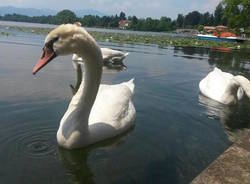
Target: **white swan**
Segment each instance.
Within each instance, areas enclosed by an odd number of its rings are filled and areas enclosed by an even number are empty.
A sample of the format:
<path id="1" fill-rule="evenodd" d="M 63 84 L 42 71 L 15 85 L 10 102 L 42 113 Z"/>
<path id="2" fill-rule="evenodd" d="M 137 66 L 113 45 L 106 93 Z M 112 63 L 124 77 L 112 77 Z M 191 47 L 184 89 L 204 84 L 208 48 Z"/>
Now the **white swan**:
<path id="1" fill-rule="evenodd" d="M 233 76 L 233 75 L 229 73 L 223 72 L 219 69 L 215 67 L 213 71 L 208 74 L 205 78 L 200 81 L 199 86 L 201 93 L 207 97 L 208 97 L 221 103 L 228 105 L 237 103 L 238 100 L 242 99 L 243 95 L 246 94 L 250 99 L 250 83 L 248 79 L 244 77 L 239 75 L 237 76 Z"/>
<path id="2" fill-rule="evenodd" d="M 105 66 L 109 68 L 116 68 L 121 70 L 122 69 L 126 69 L 127 67 L 123 64 L 123 60 L 129 55 L 129 52 L 123 52 L 121 51 L 108 48 L 101 48 L 101 50 L 103 58 L 103 66 Z M 77 66 L 76 68 L 78 62 L 83 62 L 83 61 L 82 57 L 78 56 L 77 54 L 73 54 L 72 59 L 73 65 L 76 70 Z"/>
<path id="3" fill-rule="evenodd" d="M 102 55 L 103 59 L 103 65 L 104 69 L 106 68 L 109 70 L 114 70 L 119 71 L 123 70 L 127 68 L 126 65 L 123 64 L 123 60 L 130 54 L 128 52 L 124 52 L 107 48 L 101 48 Z M 79 87 L 82 80 L 82 70 L 81 66 L 84 62 L 85 61 L 81 57 L 76 54 L 73 54 L 72 59 L 73 68 L 75 69 L 76 73 L 77 80 L 75 86 L 74 86 L 71 84 L 70 86 L 73 94 L 75 94 L 77 91 Z M 74 23 L 79 26 L 81 25 Z"/>
<path id="4" fill-rule="evenodd" d="M 134 93 L 134 86 L 133 79 L 127 82 L 115 85 L 100 85 L 102 73 L 102 54 L 100 48 L 92 37 L 87 32 L 84 28 L 71 24 L 66 24 L 56 28 L 49 33 L 46 38 L 42 56 L 32 70 L 34 75 L 37 72 L 54 58 L 58 55 L 63 55 L 76 53 L 79 56 L 84 58 L 85 64 L 84 81 L 82 81 L 80 88 L 73 97 L 66 112 L 61 120 L 57 135 L 58 144 L 63 147 L 70 149 L 84 147 L 99 141 L 116 136 L 126 131 L 135 124 L 134 123 L 136 112 L 132 100 Z"/>

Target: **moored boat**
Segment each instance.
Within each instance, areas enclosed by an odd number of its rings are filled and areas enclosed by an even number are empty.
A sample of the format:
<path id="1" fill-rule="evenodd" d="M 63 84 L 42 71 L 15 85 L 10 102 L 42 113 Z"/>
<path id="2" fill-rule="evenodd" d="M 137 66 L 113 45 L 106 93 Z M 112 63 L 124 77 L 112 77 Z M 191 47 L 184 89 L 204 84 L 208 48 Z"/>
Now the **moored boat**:
<path id="1" fill-rule="evenodd" d="M 197 34 L 197 36 L 200 40 L 204 40 L 217 41 L 221 41 L 236 42 L 241 42 L 245 41 L 245 39 L 240 37 L 233 36 L 223 37 L 214 35 L 206 34 Z"/>
<path id="2" fill-rule="evenodd" d="M 197 37 L 201 40 L 219 41 L 236 42 L 243 42 L 247 40 L 246 38 L 239 37 L 234 33 L 229 30 L 228 27 L 221 25 L 215 27 L 213 26 L 204 26 L 203 33 L 204 34 L 197 34 Z"/>

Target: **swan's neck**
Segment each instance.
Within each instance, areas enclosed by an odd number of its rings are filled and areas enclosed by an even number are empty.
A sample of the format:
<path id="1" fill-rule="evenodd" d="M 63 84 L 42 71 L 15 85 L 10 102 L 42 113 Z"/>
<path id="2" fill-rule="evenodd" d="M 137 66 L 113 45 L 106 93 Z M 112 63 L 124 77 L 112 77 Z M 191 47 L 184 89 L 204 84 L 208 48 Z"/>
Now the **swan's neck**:
<path id="1" fill-rule="evenodd" d="M 233 77 L 224 94 L 223 97 L 222 101 L 226 104 L 234 104 L 238 101 L 236 100 L 240 100 L 242 97 L 243 96 L 242 91 L 243 90 L 246 95 L 250 98 L 250 83 L 248 79 L 244 77 L 239 75 L 240 76 L 237 76 Z"/>
<path id="2" fill-rule="evenodd" d="M 73 97 L 67 110 L 62 119 L 60 123 L 59 132 L 62 130 L 68 135 L 75 131 L 75 130 L 83 132 L 87 130 L 88 125 L 88 121 L 90 112 L 95 100 L 99 87 L 101 79 L 102 73 L 102 55 L 99 47 L 95 41 L 88 40 L 88 44 L 84 44 L 84 40 L 80 48 L 82 49 L 76 53 L 83 58 L 84 58 L 85 62 L 84 64 L 85 68 L 84 73 L 84 81 L 82 81 L 80 86 L 77 92 Z M 93 44 L 89 44 L 89 42 L 92 43 Z"/>
<path id="3" fill-rule="evenodd" d="M 97 52 L 95 56 L 91 55 L 92 56 L 83 56 L 85 60 L 85 64 L 84 65 L 85 69 L 84 76 L 84 80 L 81 85 L 82 85 L 78 91 L 76 95 L 80 96 L 79 97 L 79 100 L 78 105 L 79 113 L 84 114 L 84 121 L 88 121 L 89 116 L 90 112 L 95 100 L 99 87 L 101 79 L 102 73 L 102 56 L 98 53 Z"/>
<path id="4" fill-rule="evenodd" d="M 250 81 L 246 78 L 242 76 L 238 75 L 239 76 L 236 76 L 233 78 L 236 83 L 242 88 L 244 92 L 248 97 L 250 100 Z"/>
<path id="5" fill-rule="evenodd" d="M 79 50 L 76 49 L 76 53 L 85 60 L 84 66 L 85 65 L 84 79 L 81 83 L 81 85 L 77 92 L 73 97 L 67 110 L 60 122 L 60 126 L 57 133 L 57 140 L 60 145 L 69 148 L 73 148 L 82 146 L 86 144 L 89 140 L 89 134 L 88 121 L 90 112 L 95 100 L 99 87 L 101 79 L 102 71 L 102 56 L 101 51 L 99 47 L 92 37 L 87 35 L 87 39 L 80 40 L 81 38 L 78 39 L 79 42 L 82 43 L 80 46 L 78 45 Z"/>
<path id="6" fill-rule="evenodd" d="M 237 93 L 240 86 L 240 85 L 233 80 L 231 80 L 229 84 L 227 86 L 221 98 L 221 102 L 228 105 L 231 104 L 236 104 L 237 102 L 238 96 L 237 98 Z"/>

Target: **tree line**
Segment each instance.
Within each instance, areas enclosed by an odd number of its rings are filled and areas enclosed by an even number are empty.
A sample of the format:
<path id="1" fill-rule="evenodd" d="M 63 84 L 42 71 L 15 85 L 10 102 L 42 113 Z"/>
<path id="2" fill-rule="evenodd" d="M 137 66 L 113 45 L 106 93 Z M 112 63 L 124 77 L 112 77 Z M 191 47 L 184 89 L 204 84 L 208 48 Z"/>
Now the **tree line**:
<path id="1" fill-rule="evenodd" d="M 131 25 L 127 28 L 131 30 L 142 31 L 154 31 L 158 32 L 163 31 L 169 31 L 174 30 L 178 28 L 197 28 L 201 25 L 208 25 L 212 26 L 219 25 L 227 25 L 232 28 L 238 29 L 243 27 L 244 28 L 248 28 L 250 25 L 249 17 L 250 13 L 250 0 L 224 0 L 216 6 L 215 12 L 211 13 L 207 12 L 201 13 L 198 11 L 193 11 L 185 15 L 179 13 L 176 20 L 172 20 L 168 17 L 161 17 L 160 19 L 146 18 L 138 18 L 135 16 L 130 16 L 126 17 L 126 13 L 122 12 L 118 15 L 106 16 L 101 17 L 99 16 L 87 15 L 83 17 L 77 17 L 73 11 L 67 10 L 63 10 L 59 12 L 54 16 L 37 16 L 31 17 L 23 15 L 15 14 L 9 14 L 2 16 L 0 16 L 0 20 L 19 21 L 25 22 L 40 23 L 54 24 L 73 23 L 77 21 L 81 22 L 85 26 L 90 27 L 119 28 L 119 21 L 124 20 L 129 20 Z"/>

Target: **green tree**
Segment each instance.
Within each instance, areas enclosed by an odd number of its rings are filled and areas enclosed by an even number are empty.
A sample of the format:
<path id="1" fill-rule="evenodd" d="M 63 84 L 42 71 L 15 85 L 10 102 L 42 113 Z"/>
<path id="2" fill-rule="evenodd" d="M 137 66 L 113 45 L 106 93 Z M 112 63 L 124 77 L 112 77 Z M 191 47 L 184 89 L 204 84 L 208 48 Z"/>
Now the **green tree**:
<path id="1" fill-rule="evenodd" d="M 180 28 L 184 26 L 184 16 L 182 14 L 178 14 L 178 16 L 176 21 L 176 25 L 179 29 Z"/>
<path id="2" fill-rule="evenodd" d="M 199 24 L 201 18 L 201 14 L 197 11 L 195 11 L 188 13 L 185 17 L 185 22 L 184 20 L 185 26 L 187 25 L 194 26 Z"/>
<path id="3" fill-rule="evenodd" d="M 145 25 L 145 31 L 152 31 L 152 27 L 154 26 L 154 22 L 152 18 L 151 17 L 147 17 L 149 18 L 146 18 Z"/>
<path id="4" fill-rule="evenodd" d="M 111 27 L 115 28 L 119 26 L 119 18 L 116 14 L 115 16 L 111 16 L 110 27 Z"/>
<path id="5" fill-rule="evenodd" d="M 198 31 L 200 32 L 204 30 L 204 26 L 203 25 L 199 25 L 197 28 Z"/>
<path id="6" fill-rule="evenodd" d="M 81 22 L 83 26 L 94 27 L 92 26 L 97 26 L 97 19 L 99 18 L 91 15 L 86 15 L 88 16 L 84 16 L 80 21 Z"/>
<path id="7" fill-rule="evenodd" d="M 172 24 L 170 23 L 172 23 L 170 18 L 166 17 L 161 17 L 159 22 L 156 28 L 158 29 L 155 31 L 168 31 L 172 30 Z"/>
<path id="8" fill-rule="evenodd" d="M 250 26 L 250 18 L 249 20 L 250 12 L 250 1 L 248 0 L 224 0 L 224 4 L 225 8 L 224 17 L 226 17 L 228 21 L 228 25 L 232 28 L 236 28 L 237 29 L 242 28 L 246 28 Z"/>
<path id="9" fill-rule="evenodd" d="M 214 25 L 214 21 L 215 23 L 214 19 L 214 15 L 212 13 L 209 19 L 209 25 Z"/>
<path id="10" fill-rule="evenodd" d="M 77 21 L 78 20 L 74 12 L 73 12 L 69 10 L 63 10 L 59 12 L 58 12 L 54 18 L 55 23 L 58 24 L 69 23 L 73 23 Z"/>
<path id="11" fill-rule="evenodd" d="M 120 12 L 120 14 L 119 19 L 122 20 L 126 20 L 126 14 L 124 12 Z"/>
<path id="12" fill-rule="evenodd" d="M 137 24 L 138 22 L 138 20 L 136 16 L 133 16 L 132 18 L 132 22 L 133 24 Z"/>
<path id="13" fill-rule="evenodd" d="M 214 19 L 215 19 L 214 21 L 215 25 L 219 25 L 221 24 L 226 25 L 226 17 L 223 16 L 224 12 L 224 8 L 222 2 L 220 3 L 216 6 L 216 8 L 214 12 Z"/>
<path id="14" fill-rule="evenodd" d="M 210 18 L 211 16 L 209 12 L 205 12 L 205 13 L 201 15 L 200 24 L 203 25 L 210 25 Z"/>
<path id="15" fill-rule="evenodd" d="M 135 16 L 131 16 L 133 17 L 129 16 L 128 19 L 129 20 L 131 21 L 130 28 L 133 30 L 137 30 L 138 18 Z"/>

